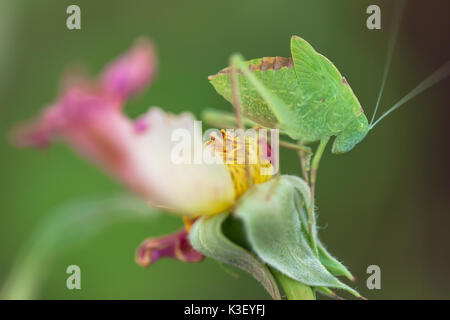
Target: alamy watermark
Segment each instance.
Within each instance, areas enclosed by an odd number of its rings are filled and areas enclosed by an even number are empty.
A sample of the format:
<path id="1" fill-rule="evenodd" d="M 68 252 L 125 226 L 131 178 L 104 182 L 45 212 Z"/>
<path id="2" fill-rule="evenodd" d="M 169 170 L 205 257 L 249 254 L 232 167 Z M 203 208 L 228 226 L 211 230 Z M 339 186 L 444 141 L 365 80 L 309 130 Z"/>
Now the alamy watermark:
<path id="1" fill-rule="evenodd" d="M 77 265 L 69 265 L 66 270 L 66 273 L 71 275 L 67 278 L 66 282 L 66 286 L 69 290 L 73 290 L 75 289 L 80 290 L 81 288 L 81 270 L 79 266 Z"/>
<path id="2" fill-rule="evenodd" d="M 370 275 L 367 279 L 366 284 L 368 289 L 370 290 L 377 289 L 381 289 L 381 270 L 379 266 L 377 265 L 371 265 L 367 267 L 367 274 L 371 274 Z"/>
<path id="3" fill-rule="evenodd" d="M 241 164 L 252 165 L 266 163 L 267 165 L 260 168 L 262 175 L 272 175 L 278 172 L 279 166 L 279 129 L 228 129 L 224 130 L 210 129 L 202 133 L 202 121 L 194 121 L 193 130 L 189 130 L 184 128 L 179 128 L 173 131 L 171 136 L 171 140 L 174 144 L 171 152 L 171 159 L 172 163 L 177 165 L 184 164 Z"/>
<path id="4" fill-rule="evenodd" d="M 69 5 L 66 10 L 66 13 L 70 15 L 66 18 L 66 27 L 70 30 L 77 30 L 81 29 L 81 10 L 79 6 L 77 5 Z"/>
<path id="5" fill-rule="evenodd" d="M 381 10 L 379 6 L 377 5 L 371 5 L 367 7 L 366 12 L 366 13 L 371 15 L 366 19 L 366 25 L 369 30 L 380 29 L 381 29 Z"/>

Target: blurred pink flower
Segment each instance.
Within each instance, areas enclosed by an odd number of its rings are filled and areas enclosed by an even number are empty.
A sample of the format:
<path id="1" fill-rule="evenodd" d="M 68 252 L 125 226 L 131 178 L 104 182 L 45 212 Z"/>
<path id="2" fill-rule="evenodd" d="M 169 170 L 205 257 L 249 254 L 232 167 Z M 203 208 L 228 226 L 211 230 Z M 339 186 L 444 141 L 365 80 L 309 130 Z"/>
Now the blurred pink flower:
<path id="1" fill-rule="evenodd" d="M 17 129 L 14 135 L 15 141 L 18 145 L 42 147 L 48 146 L 52 138 L 59 138 L 66 141 L 78 140 L 78 134 L 84 131 L 100 131 L 93 128 L 109 119 L 122 115 L 121 110 L 127 98 L 138 93 L 151 83 L 156 71 L 156 57 L 153 46 L 147 39 L 139 39 L 130 50 L 107 66 L 103 71 L 99 81 L 94 81 L 86 77 L 75 74 L 71 74 L 63 79 L 63 88 L 59 98 L 42 112 L 40 117 Z"/>
<path id="2" fill-rule="evenodd" d="M 199 215 L 212 212 L 217 213 L 231 206 L 234 199 L 233 185 L 229 174 L 224 166 L 216 165 L 174 165 L 170 158 L 172 147 L 171 134 L 175 129 L 184 128 L 192 133 L 194 120 L 191 114 L 186 113 L 179 116 L 170 115 L 157 108 L 152 108 L 145 114 L 135 121 L 125 116 L 122 111 L 126 99 L 142 91 L 153 80 L 156 68 L 156 57 L 152 44 L 147 40 L 141 39 L 130 50 L 106 67 L 97 81 L 82 77 L 71 75 L 63 81 L 63 89 L 58 99 L 43 110 L 37 118 L 16 128 L 13 133 L 14 142 L 19 146 L 48 147 L 53 140 L 61 140 L 101 169 L 152 204 L 173 212 L 186 215 Z M 153 252 L 164 256 L 181 257 L 180 252 L 189 249 L 185 260 L 199 260 L 201 255 L 193 250 L 188 242 L 185 230 L 173 237 L 169 236 L 164 242 L 165 250 L 155 248 Z"/>
<path id="3" fill-rule="evenodd" d="M 134 179 L 133 149 L 135 143 L 133 139 L 136 134 L 133 121 L 125 117 L 121 111 L 127 98 L 138 93 L 151 83 L 156 71 L 156 55 L 152 44 L 147 39 L 139 39 L 132 48 L 104 69 L 99 82 L 77 75 L 71 74 L 63 79 L 63 88 L 59 98 L 53 103 L 42 111 L 41 115 L 35 119 L 16 128 L 13 133 L 14 142 L 20 146 L 34 146 L 40 148 L 48 147 L 53 139 L 62 140 L 82 155 L 125 184 L 134 191 L 142 194 L 146 188 Z"/>
<path id="4" fill-rule="evenodd" d="M 197 216 L 217 214 L 230 209 L 238 198 L 253 183 L 262 183 L 271 177 L 260 177 L 259 168 L 264 164 L 260 163 L 250 168 L 255 172 L 252 183 L 249 183 L 245 165 L 224 164 L 221 153 L 214 152 L 217 148 L 221 149 L 220 138 L 203 147 L 210 150 L 215 161 L 200 163 L 174 163 L 172 156 L 173 151 L 179 142 L 173 140 L 173 134 L 178 128 L 192 138 L 191 147 L 203 145 L 201 134 L 195 134 L 194 118 L 189 112 L 178 115 L 169 114 L 158 108 L 150 108 L 148 112 L 135 120 L 126 117 L 122 111 L 126 99 L 142 91 L 153 80 L 156 68 L 156 59 L 153 47 L 148 40 L 140 39 L 130 50 L 107 66 L 102 72 L 98 81 L 72 75 L 64 81 L 63 89 L 59 98 L 49 106 L 34 120 L 18 127 L 13 134 L 16 144 L 41 148 L 49 146 L 52 140 L 61 140 L 84 157 L 154 206 L 159 206 L 170 212 L 191 217 L 194 221 Z M 138 261 L 144 265 L 154 261 L 161 257 L 171 257 L 186 261 L 200 261 L 201 255 L 191 248 L 187 236 L 188 231 L 184 230 L 173 235 L 147 240 L 139 250 Z M 230 141 L 235 141 L 234 137 L 230 137 Z"/>

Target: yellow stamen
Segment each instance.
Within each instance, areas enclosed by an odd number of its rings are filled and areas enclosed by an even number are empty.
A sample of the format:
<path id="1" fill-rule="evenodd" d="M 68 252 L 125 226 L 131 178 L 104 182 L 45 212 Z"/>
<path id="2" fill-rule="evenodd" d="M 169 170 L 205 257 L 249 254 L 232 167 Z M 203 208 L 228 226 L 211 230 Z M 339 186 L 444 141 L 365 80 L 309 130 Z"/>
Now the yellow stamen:
<path id="1" fill-rule="evenodd" d="M 215 151 L 222 154 L 222 158 L 232 178 L 235 190 L 235 199 L 237 199 L 254 184 L 261 183 L 269 180 L 272 177 L 262 170 L 266 169 L 270 169 L 272 165 L 268 159 L 262 157 L 262 153 L 257 139 L 253 137 L 245 136 L 245 140 L 241 138 L 241 139 L 232 134 L 228 135 L 226 131 L 222 129 L 222 141 L 218 142 L 219 139 L 212 137 L 210 143 L 216 143 Z M 242 151 L 244 147 L 246 151 Z"/>

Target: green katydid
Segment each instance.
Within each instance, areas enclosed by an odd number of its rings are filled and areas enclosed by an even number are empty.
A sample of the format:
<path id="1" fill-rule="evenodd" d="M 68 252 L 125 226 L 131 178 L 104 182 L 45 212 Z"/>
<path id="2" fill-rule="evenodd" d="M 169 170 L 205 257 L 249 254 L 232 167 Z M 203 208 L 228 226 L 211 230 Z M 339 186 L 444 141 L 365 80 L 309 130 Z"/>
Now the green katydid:
<path id="1" fill-rule="evenodd" d="M 312 201 L 314 201 L 316 174 L 321 157 L 330 138 L 336 136 L 331 151 L 336 154 L 344 153 L 353 149 L 381 119 L 418 94 L 450 74 L 450 63 L 448 62 L 420 84 L 396 104 L 388 110 L 377 120 L 369 123 L 359 102 L 348 83 L 330 60 L 318 53 L 306 40 L 294 35 L 291 39 L 291 58 L 276 57 L 267 57 L 245 61 L 240 54 L 234 54 L 230 60 L 230 66 L 209 77 L 211 83 L 219 94 L 232 103 L 235 108 L 236 120 L 239 127 L 243 127 L 243 121 L 240 117 L 240 111 L 249 119 L 259 125 L 271 128 L 277 128 L 292 139 L 300 141 L 302 145 L 320 140 L 311 165 L 310 181 Z M 308 218 L 311 230 L 316 222 L 312 210 Z M 383 84 L 375 111 L 380 99 L 390 60 L 389 58 L 384 76 Z M 390 49 L 392 55 L 393 44 Z"/>
<path id="2" fill-rule="evenodd" d="M 303 144 L 320 141 L 325 145 L 331 136 L 336 136 L 331 151 L 336 154 L 348 152 L 365 137 L 370 130 L 381 120 L 391 112 L 434 84 L 448 76 L 450 72 L 450 65 L 449 61 L 388 110 L 378 119 L 374 121 L 375 111 L 370 124 L 365 116 L 364 111 L 348 83 L 331 61 L 319 53 L 305 40 L 295 35 L 291 39 L 291 58 L 276 57 L 267 57 L 245 61 L 240 54 L 235 54 L 230 58 L 231 65 L 208 78 L 218 93 L 235 105 L 233 94 L 238 93 L 240 97 L 240 106 L 248 124 L 252 122 L 270 128 L 279 128 L 281 133 L 286 134 L 294 140 L 299 140 Z M 233 68 L 241 72 L 237 75 L 238 85 L 238 92 L 233 92 L 231 75 Z M 386 77 L 390 61 L 389 59 L 385 69 L 383 82 L 376 108 L 377 110 Z M 392 40 L 389 50 L 392 57 L 393 42 Z M 396 34 L 390 39 L 395 40 Z"/>
<path id="3" fill-rule="evenodd" d="M 273 57 L 250 60 L 245 63 L 240 55 L 234 55 L 231 60 L 233 67 L 242 71 L 238 76 L 242 110 L 245 116 L 259 124 L 269 127 L 276 127 L 293 139 L 308 143 L 326 139 L 332 136 L 337 137 L 333 145 L 333 153 L 342 153 L 350 150 L 365 137 L 369 130 L 369 125 L 359 102 L 345 79 L 328 59 L 316 52 L 308 42 L 294 35 L 291 40 L 291 48 L 292 58 Z M 231 68 L 227 68 L 208 78 L 218 93 L 224 96 L 227 100 L 232 101 L 232 93 L 229 75 Z"/>
<path id="4" fill-rule="evenodd" d="M 392 111 L 432 85 L 448 76 L 450 72 L 450 66 L 448 62 L 420 84 L 385 113 L 377 120 L 369 123 L 359 102 L 348 83 L 331 61 L 319 53 L 305 40 L 295 35 L 291 39 L 291 58 L 275 57 L 267 57 L 245 61 L 240 54 L 234 54 L 231 58 L 231 66 L 224 69 L 209 77 L 211 83 L 219 94 L 229 101 L 233 103 L 233 93 L 230 75 L 233 68 L 240 71 L 238 75 L 238 92 L 241 100 L 240 106 L 244 115 L 257 124 L 272 128 L 279 128 L 281 133 L 286 134 L 294 140 L 298 140 L 305 144 L 317 141 L 328 141 L 331 136 L 336 136 L 331 151 L 336 154 L 348 152 L 367 135 L 370 130 L 382 119 Z"/>

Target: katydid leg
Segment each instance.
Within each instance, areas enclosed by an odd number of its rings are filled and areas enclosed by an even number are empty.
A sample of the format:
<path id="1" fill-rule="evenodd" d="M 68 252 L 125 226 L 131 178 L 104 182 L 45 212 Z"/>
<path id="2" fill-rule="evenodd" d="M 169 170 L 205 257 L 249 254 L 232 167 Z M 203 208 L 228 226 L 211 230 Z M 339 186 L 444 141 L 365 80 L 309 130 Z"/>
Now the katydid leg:
<path id="1" fill-rule="evenodd" d="M 309 178 L 308 174 L 309 168 L 309 161 L 311 153 L 311 151 L 307 153 L 303 149 L 303 148 L 307 148 L 300 142 L 298 142 L 298 146 L 302 148 L 298 150 L 298 155 L 300 160 L 302 171 L 302 176 L 305 181 L 309 184 Z"/>
<path id="2" fill-rule="evenodd" d="M 237 125 L 238 129 L 245 130 L 243 121 L 241 103 L 240 94 L 240 90 L 238 85 L 237 70 L 238 66 L 237 66 L 235 61 L 232 56 L 230 60 L 231 73 L 230 82 L 231 80 L 232 102 L 233 106 Z M 248 183 L 251 186 L 253 183 L 253 179 L 251 171 L 249 165 L 247 157 L 247 153 L 245 151 L 245 160 L 244 158 L 245 163 L 246 175 Z M 246 141 L 244 136 L 244 150 L 246 147 Z"/>

